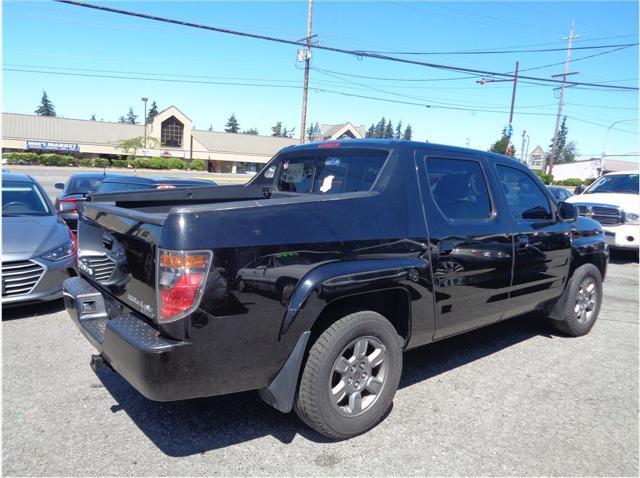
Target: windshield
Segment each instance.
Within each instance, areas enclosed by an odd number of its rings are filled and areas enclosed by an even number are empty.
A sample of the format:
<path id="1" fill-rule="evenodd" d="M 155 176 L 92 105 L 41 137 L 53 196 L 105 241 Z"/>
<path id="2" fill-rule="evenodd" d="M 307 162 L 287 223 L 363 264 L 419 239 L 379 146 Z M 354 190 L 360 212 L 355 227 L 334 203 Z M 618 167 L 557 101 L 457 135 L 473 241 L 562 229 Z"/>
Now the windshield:
<path id="1" fill-rule="evenodd" d="M 639 174 L 617 174 L 615 175 L 603 176 L 592 185 L 584 194 L 603 193 L 618 193 L 639 194 Z"/>
<path id="2" fill-rule="evenodd" d="M 26 215 L 33 216 L 52 215 L 47 202 L 37 185 L 33 183 L 20 181 L 2 181 L 2 216 L 21 216 Z"/>
<path id="3" fill-rule="evenodd" d="M 66 188 L 66 194 L 88 193 L 97 191 L 105 176 L 76 176 L 71 178 Z"/>
<path id="4" fill-rule="evenodd" d="M 277 180 L 278 190 L 284 191 L 319 194 L 332 194 L 370 190 L 382 167 L 388 154 L 386 151 L 346 151 L 325 151 L 310 155 L 298 156 L 289 156 L 282 159 Z M 265 176 L 275 174 L 267 169 Z"/>

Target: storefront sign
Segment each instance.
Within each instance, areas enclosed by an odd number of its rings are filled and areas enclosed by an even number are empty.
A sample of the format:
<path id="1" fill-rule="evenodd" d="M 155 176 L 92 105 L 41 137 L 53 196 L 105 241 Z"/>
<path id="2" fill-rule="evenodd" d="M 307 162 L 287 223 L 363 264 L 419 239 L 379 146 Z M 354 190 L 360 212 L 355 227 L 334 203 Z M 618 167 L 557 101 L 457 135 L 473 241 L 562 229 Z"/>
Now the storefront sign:
<path id="1" fill-rule="evenodd" d="M 80 152 L 79 144 L 44 141 L 27 141 L 27 149 L 36 150 L 68 151 Z"/>

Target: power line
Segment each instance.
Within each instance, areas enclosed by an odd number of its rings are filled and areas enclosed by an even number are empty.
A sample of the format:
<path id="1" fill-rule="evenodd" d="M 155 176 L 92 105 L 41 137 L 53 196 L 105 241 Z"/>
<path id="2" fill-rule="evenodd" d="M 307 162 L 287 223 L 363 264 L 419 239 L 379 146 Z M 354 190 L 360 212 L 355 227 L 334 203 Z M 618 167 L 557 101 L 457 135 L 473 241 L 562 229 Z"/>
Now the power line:
<path id="1" fill-rule="evenodd" d="M 290 40 L 269 36 L 217 27 L 179 20 L 109 7 L 71 0 L 54 0 L 60 3 L 64 3 L 98 10 L 157 21 L 233 35 L 298 46 L 304 46 L 305 42 Z M 370 53 L 320 45 L 316 45 L 314 48 L 327 51 L 346 54 L 358 57 L 365 57 L 402 63 L 466 73 L 513 78 L 514 74 L 487 71 L 455 66 L 431 63 L 395 57 L 381 54 Z M 618 90 L 637 91 L 639 88 L 615 85 L 603 85 L 596 83 L 572 82 L 565 82 L 571 85 L 593 86 Z M 541 81 L 549 83 L 562 83 L 562 80 L 525 76 L 521 76 L 522 79 Z"/>
<path id="2" fill-rule="evenodd" d="M 475 55 L 498 54 L 527 53 L 537 53 L 550 52 L 565 51 L 567 48 L 547 48 L 545 49 L 534 49 L 512 50 L 484 50 L 442 51 L 390 51 L 364 50 L 369 53 L 396 54 L 407 55 Z M 609 48 L 618 48 L 620 49 L 633 47 L 640 45 L 637 43 L 626 43 L 624 44 L 599 45 L 575 47 L 574 50 L 604 49 Z"/>
<path id="3" fill-rule="evenodd" d="M 233 86 L 240 86 L 294 89 L 302 89 L 301 85 L 280 85 L 255 83 L 177 79 L 134 76 L 124 76 L 101 74 L 95 74 L 71 72 L 41 71 L 4 67 L 4 71 L 35 73 L 63 76 L 132 80 L 153 81 L 169 83 L 210 84 Z M 370 100 L 421 107 L 429 109 L 437 109 L 457 111 L 464 111 L 474 113 L 484 113 L 505 114 L 508 110 L 493 110 L 477 107 L 467 107 L 445 104 L 430 104 L 421 102 L 400 100 L 360 94 L 314 86 L 310 86 L 315 92 L 332 94 Z M 555 116 L 555 113 L 531 112 L 518 112 L 522 115 L 533 116 Z M 571 116 L 566 116 L 570 119 L 606 128 L 606 125 Z M 619 128 L 612 128 L 618 131 L 633 134 L 637 133 Z"/>

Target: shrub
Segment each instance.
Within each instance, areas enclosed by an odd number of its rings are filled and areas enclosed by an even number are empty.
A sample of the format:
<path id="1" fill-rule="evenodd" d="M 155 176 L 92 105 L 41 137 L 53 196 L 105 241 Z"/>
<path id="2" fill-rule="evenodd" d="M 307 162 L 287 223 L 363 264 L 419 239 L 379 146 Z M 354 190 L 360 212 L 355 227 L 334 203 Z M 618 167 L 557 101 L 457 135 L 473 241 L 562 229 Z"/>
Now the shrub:
<path id="1" fill-rule="evenodd" d="M 149 159 L 148 167 L 151 169 L 168 169 L 169 164 L 169 160 L 164 158 L 158 157 L 153 157 Z"/>
<path id="2" fill-rule="evenodd" d="M 583 182 L 581 179 L 577 178 L 569 178 L 562 180 L 554 181 L 553 184 L 564 186 L 577 186 L 582 184 Z"/>
<path id="3" fill-rule="evenodd" d="M 534 170 L 534 172 L 541 180 L 545 185 L 549 185 L 553 183 L 553 175 L 549 174 L 545 174 L 541 172 L 543 171 L 538 170 Z"/>
<path id="4" fill-rule="evenodd" d="M 185 169 L 186 166 L 184 161 L 180 159 L 175 158 L 171 158 L 166 160 L 167 162 L 168 169 L 178 169 L 180 170 Z"/>
<path id="5" fill-rule="evenodd" d="M 87 158 L 82 158 L 77 161 L 78 166 L 85 167 L 92 167 L 94 166 L 93 161 L 93 159 Z"/>
<path id="6" fill-rule="evenodd" d="M 205 170 L 205 166 L 203 161 L 201 160 L 194 160 L 187 164 L 187 167 L 192 170 L 199 171 L 203 171 Z"/>
<path id="7" fill-rule="evenodd" d="M 113 164 L 110 164 L 114 167 L 123 168 L 127 168 L 128 162 L 127 160 L 118 159 L 114 159 L 111 163 Z"/>
<path id="8" fill-rule="evenodd" d="M 590 177 L 586 179 L 583 182 L 584 185 L 587 186 L 593 183 L 596 179 L 597 178 Z"/>
<path id="9" fill-rule="evenodd" d="M 38 160 L 38 156 L 36 153 L 24 152 L 12 152 L 14 153 L 9 153 L 5 155 L 8 164 L 17 164 L 15 165 L 24 164 L 37 164 Z"/>
<path id="10" fill-rule="evenodd" d="M 93 165 L 96 167 L 108 167 L 109 165 L 109 160 L 104 158 L 97 158 L 93 161 Z"/>

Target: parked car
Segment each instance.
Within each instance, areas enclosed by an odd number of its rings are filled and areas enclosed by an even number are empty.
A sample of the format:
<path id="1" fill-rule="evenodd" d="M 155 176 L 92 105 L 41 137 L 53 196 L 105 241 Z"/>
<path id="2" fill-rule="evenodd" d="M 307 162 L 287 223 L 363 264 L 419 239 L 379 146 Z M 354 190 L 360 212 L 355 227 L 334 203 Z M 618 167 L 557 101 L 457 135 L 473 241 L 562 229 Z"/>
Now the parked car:
<path id="1" fill-rule="evenodd" d="M 144 190 L 183 188 L 181 187 L 213 186 L 217 185 L 214 181 L 199 179 L 183 179 L 159 177 L 147 177 L 124 175 L 109 175 L 99 186 L 97 193 L 109 193 L 125 191 Z"/>
<path id="2" fill-rule="evenodd" d="M 5 306 L 58 299 L 62 297 L 62 284 L 63 280 L 76 275 L 76 249 L 75 238 L 63 220 L 59 217 L 47 196 L 36 180 L 25 174 L 2 173 L 2 305 Z"/>
<path id="3" fill-rule="evenodd" d="M 77 229 L 78 205 L 85 201 L 88 194 L 96 192 L 101 184 L 109 175 L 103 172 L 98 173 L 94 172 L 74 173 L 66 183 L 56 183 L 55 188 L 63 191 L 57 197 L 55 203 L 56 208 L 71 230 L 75 232 Z"/>
<path id="4" fill-rule="evenodd" d="M 511 159 L 490 153 L 410 141 L 350 140 L 293 146 L 283 149 L 247 185 L 106 194 L 92 197 L 82 208 L 79 224 L 79 277 L 65 280 L 65 303 L 69 314 L 99 353 L 91 358 L 94 369 L 110 366 L 148 399 L 166 401 L 258 390 L 263 400 L 284 413 L 294 409 L 301 419 L 320 433 L 335 439 L 350 438 L 375 426 L 390 407 L 400 379 L 403 351 L 521 314 L 536 312 L 546 315 L 563 334 L 578 336 L 588 333 L 598 317 L 609 253 L 598 222 L 578 217 L 574 205 L 555 201 L 540 180 L 526 167 Z"/>
<path id="5" fill-rule="evenodd" d="M 563 187 L 559 186 L 547 186 L 547 187 L 554 197 L 558 202 L 565 201 L 574 194 Z"/>
<path id="6" fill-rule="evenodd" d="M 601 177 L 585 189 L 579 186 L 576 190 L 577 194 L 566 201 L 577 206 L 580 215 L 594 219 L 602 225 L 605 239 L 612 248 L 638 250 L 640 243 L 640 210 L 639 171 L 622 171 L 607 174 Z"/>

